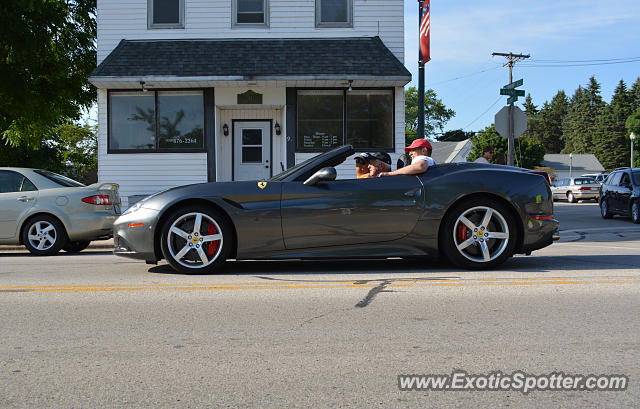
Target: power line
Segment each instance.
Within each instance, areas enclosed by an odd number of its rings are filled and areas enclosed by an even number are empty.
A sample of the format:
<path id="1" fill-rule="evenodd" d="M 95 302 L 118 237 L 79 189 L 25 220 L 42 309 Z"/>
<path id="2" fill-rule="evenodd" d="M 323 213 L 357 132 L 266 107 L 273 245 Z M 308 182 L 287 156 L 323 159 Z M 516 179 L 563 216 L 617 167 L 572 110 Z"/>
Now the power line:
<path id="1" fill-rule="evenodd" d="M 494 67 L 478 71 L 468 74 L 457 77 L 456 77 L 441 81 L 431 84 L 432 85 L 439 85 L 445 83 L 454 81 L 465 78 L 482 73 L 490 71 L 495 69 L 500 68 L 500 66 L 496 66 Z"/>
<path id="2" fill-rule="evenodd" d="M 595 62 L 581 63 L 569 63 L 571 62 L 563 63 L 554 63 L 548 62 L 540 64 L 536 64 L 534 61 L 526 63 L 519 65 L 522 67 L 538 67 L 542 68 L 549 67 L 557 68 L 568 67 L 596 66 L 621 64 L 632 63 L 640 62 L 640 57 L 618 61 Z"/>
<path id="3" fill-rule="evenodd" d="M 485 111 L 472 121 L 468 124 L 462 128 L 463 130 L 467 128 L 478 120 L 484 115 L 503 98 L 500 95 L 494 102 L 494 103 L 489 106 Z"/>

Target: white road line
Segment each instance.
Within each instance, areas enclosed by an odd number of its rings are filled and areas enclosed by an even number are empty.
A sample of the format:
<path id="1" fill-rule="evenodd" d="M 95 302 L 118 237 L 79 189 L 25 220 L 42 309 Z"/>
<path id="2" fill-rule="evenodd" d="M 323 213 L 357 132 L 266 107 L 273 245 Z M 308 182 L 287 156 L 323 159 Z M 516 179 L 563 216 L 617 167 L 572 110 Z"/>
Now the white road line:
<path id="1" fill-rule="evenodd" d="M 640 246 L 636 247 L 632 247 L 610 246 L 590 245 L 582 244 L 578 244 L 574 242 L 560 242 L 559 244 L 570 246 L 583 247 L 602 248 L 617 249 L 621 249 L 632 250 L 636 251 L 640 249 Z"/>
<path id="2" fill-rule="evenodd" d="M 613 233 L 620 231 L 632 231 L 634 230 L 640 232 L 640 226 L 632 226 L 630 227 L 613 227 L 593 228 L 583 229 L 561 230 L 558 232 L 561 234 L 574 233 L 591 232 L 600 231 L 604 232 L 609 229 Z"/>

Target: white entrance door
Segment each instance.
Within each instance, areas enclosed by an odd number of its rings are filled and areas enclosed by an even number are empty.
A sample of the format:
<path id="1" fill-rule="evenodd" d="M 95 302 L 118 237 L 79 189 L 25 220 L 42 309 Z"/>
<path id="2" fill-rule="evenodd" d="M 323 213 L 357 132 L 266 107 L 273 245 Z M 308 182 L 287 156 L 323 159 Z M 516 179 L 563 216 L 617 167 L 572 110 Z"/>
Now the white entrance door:
<path id="1" fill-rule="evenodd" d="M 234 144 L 233 151 L 234 175 L 233 180 L 257 180 L 271 178 L 271 127 L 269 121 L 238 121 L 234 123 Z"/>

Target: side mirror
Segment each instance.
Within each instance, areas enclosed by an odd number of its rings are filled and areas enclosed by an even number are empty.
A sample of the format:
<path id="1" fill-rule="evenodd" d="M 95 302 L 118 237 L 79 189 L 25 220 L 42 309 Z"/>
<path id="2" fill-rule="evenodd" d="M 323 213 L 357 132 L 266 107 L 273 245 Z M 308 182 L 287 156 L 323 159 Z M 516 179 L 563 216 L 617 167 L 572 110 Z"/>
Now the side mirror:
<path id="1" fill-rule="evenodd" d="M 337 175 L 335 168 L 331 167 L 326 167 L 319 170 L 310 177 L 305 181 L 303 185 L 312 186 L 316 184 L 321 181 L 332 181 L 336 179 Z"/>

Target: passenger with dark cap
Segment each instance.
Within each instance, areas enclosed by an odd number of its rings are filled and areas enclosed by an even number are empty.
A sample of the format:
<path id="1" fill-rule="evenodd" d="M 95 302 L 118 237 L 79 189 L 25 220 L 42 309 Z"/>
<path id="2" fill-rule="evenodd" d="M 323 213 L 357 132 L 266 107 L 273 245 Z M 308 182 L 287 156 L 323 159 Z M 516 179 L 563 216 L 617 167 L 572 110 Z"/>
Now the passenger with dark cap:
<path id="1" fill-rule="evenodd" d="M 370 177 L 376 177 L 382 172 L 387 172 L 391 170 L 391 157 L 387 153 L 383 152 L 378 152 L 371 154 L 372 158 L 371 158 L 368 166 L 369 170 Z"/>
<path id="2" fill-rule="evenodd" d="M 430 157 L 432 153 L 432 144 L 426 139 L 415 139 L 411 145 L 405 148 L 405 152 L 408 152 L 412 160 L 411 164 L 391 172 L 382 172 L 377 176 L 409 175 L 416 174 L 421 174 L 427 171 L 430 166 L 435 166 L 435 161 Z"/>
<path id="3" fill-rule="evenodd" d="M 372 156 L 371 154 L 365 152 L 361 153 L 355 157 L 356 165 L 356 174 L 358 179 L 365 178 L 370 178 L 370 171 L 368 166 Z"/>

